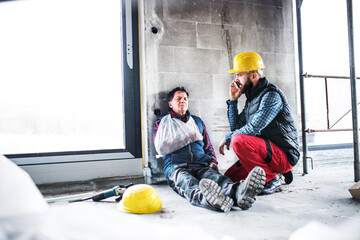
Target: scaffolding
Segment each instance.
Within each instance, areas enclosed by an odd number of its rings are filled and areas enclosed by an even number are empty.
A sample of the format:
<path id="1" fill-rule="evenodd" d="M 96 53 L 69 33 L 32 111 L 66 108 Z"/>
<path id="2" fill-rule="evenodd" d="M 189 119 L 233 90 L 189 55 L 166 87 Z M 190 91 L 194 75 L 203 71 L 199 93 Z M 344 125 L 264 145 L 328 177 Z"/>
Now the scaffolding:
<path id="1" fill-rule="evenodd" d="M 355 62 L 354 45 L 354 36 L 352 0 L 347 0 L 347 11 L 348 33 L 349 58 L 350 68 L 350 77 L 345 77 L 350 79 L 351 87 L 352 122 L 354 158 L 354 179 L 356 182 L 360 180 L 359 161 L 359 131 L 358 122 L 357 105 L 356 82 Z M 296 0 L 297 31 L 298 35 L 298 45 L 299 67 L 300 92 L 301 106 L 301 124 L 303 159 L 303 173 L 308 175 L 307 158 L 308 160 L 307 151 L 308 151 L 307 144 L 307 138 L 306 134 L 310 131 L 306 126 L 305 98 L 304 79 L 306 76 L 303 69 L 302 40 L 301 13 L 301 7 L 304 0 Z M 321 131 L 332 131 L 328 121 L 327 129 Z M 325 77 L 325 81 L 327 85 L 327 80 Z M 326 97 L 328 101 L 327 92 Z"/>

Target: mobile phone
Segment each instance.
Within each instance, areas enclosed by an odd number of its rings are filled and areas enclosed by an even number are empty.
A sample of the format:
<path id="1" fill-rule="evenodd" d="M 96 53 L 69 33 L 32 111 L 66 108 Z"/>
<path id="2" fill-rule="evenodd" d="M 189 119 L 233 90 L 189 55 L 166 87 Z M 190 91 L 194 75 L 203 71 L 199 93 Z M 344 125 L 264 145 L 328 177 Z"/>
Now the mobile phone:
<path id="1" fill-rule="evenodd" d="M 236 88 L 240 88 L 240 83 L 239 83 L 235 81 L 234 80 L 234 85 Z"/>

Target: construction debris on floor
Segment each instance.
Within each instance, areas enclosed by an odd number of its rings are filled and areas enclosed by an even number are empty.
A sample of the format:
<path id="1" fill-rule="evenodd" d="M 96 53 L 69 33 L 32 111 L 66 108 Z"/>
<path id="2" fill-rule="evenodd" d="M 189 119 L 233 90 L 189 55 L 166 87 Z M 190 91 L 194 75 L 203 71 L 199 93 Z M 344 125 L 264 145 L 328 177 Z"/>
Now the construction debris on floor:
<path id="1" fill-rule="evenodd" d="M 160 197 L 162 204 L 160 211 L 150 214 L 135 214 L 117 210 L 116 196 L 99 201 L 88 200 L 79 202 L 69 203 L 68 199 L 74 199 L 74 196 L 64 196 L 55 198 L 50 196 L 46 199 L 54 199 L 51 203 L 47 203 L 29 176 L 22 170 L 4 157 L 0 157 L 0 231 L 0 239 L 132 239 L 219 239 L 223 240 L 242 239 L 340 239 L 345 240 L 360 239 L 360 233 L 358 229 L 360 222 L 360 202 L 352 197 L 348 189 L 354 185 L 352 164 L 333 164 L 325 165 L 310 171 L 308 175 L 304 176 L 295 168 L 293 184 L 283 186 L 281 192 L 266 196 L 257 196 L 257 200 L 249 210 L 243 211 L 238 208 L 234 208 L 228 213 L 216 212 L 190 205 L 187 200 L 180 197 L 166 185 L 156 185 L 152 186 Z M 81 197 L 86 197 L 84 193 Z"/>

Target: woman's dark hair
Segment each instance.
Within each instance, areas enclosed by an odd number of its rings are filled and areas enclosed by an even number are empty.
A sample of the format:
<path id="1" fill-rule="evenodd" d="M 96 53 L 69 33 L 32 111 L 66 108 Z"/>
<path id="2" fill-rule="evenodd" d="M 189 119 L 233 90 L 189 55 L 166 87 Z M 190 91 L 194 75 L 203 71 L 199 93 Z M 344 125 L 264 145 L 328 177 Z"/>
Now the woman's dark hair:
<path id="1" fill-rule="evenodd" d="M 167 98 L 168 102 L 172 100 L 175 93 L 175 92 L 180 91 L 185 92 L 189 98 L 189 94 L 184 87 L 177 87 L 175 88 L 168 93 Z"/>

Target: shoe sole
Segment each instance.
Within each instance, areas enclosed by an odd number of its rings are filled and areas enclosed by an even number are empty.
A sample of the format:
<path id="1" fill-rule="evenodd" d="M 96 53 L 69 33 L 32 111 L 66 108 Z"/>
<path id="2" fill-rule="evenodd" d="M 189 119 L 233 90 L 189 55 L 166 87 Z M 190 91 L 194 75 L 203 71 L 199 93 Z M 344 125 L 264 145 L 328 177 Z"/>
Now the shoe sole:
<path id="1" fill-rule="evenodd" d="M 199 184 L 200 189 L 208 203 L 212 206 L 219 210 L 220 210 L 226 213 L 230 211 L 234 203 L 233 199 L 229 197 L 224 195 L 221 191 L 221 187 L 214 181 L 209 179 L 201 179 L 200 183 Z"/>
<path id="2" fill-rule="evenodd" d="M 251 207 L 255 200 L 255 196 L 261 192 L 264 187 L 265 183 L 265 171 L 260 167 L 255 167 L 249 174 L 245 181 L 238 187 L 244 186 L 243 187 L 242 191 L 241 189 L 242 194 L 238 197 L 237 198 L 237 203 L 239 207 L 243 210 L 247 210 Z"/>

